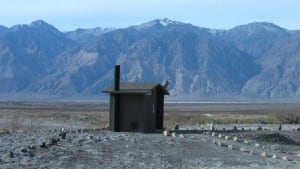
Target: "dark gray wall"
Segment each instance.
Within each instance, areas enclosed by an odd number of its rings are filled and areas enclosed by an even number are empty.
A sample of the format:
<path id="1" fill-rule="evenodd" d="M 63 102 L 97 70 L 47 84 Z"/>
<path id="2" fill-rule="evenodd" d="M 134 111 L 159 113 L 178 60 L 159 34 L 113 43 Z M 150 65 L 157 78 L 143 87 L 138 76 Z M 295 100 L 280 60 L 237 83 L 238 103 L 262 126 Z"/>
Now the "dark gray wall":
<path id="1" fill-rule="evenodd" d="M 116 109 L 116 106 L 113 104 L 115 104 L 115 100 L 119 97 L 113 94 L 111 94 L 110 97 L 110 103 L 109 118 L 109 127 L 111 131 L 119 131 L 118 120 L 118 114 L 115 109 Z"/>
<path id="2" fill-rule="evenodd" d="M 160 91 L 157 91 L 155 96 L 156 104 L 156 129 L 163 129 L 163 125 L 164 113 L 164 96 L 163 92 L 159 90 Z"/>
<path id="3" fill-rule="evenodd" d="M 123 94 L 121 95 L 120 96 L 120 107 L 119 111 L 120 111 L 119 117 L 119 121 L 120 131 L 139 131 L 143 132 L 145 127 L 144 120 L 144 115 L 147 110 L 145 100 L 143 95 L 133 94 Z M 133 128 L 137 127 L 136 128 L 136 129 Z"/>
<path id="4" fill-rule="evenodd" d="M 140 132 L 154 132 L 158 129 L 163 129 L 164 100 L 164 95 L 163 91 L 159 90 L 153 90 L 151 94 L 150 93 L 146 94 L 118 94 L 119 104 L 119 108 L 117 116 L 116 114 L 114 104 L 116 96 L 117 95 L 111 94 L 110 99 L 110 113 L 109 117 L 110 129 L 112 131 L 117 131 Z"/>

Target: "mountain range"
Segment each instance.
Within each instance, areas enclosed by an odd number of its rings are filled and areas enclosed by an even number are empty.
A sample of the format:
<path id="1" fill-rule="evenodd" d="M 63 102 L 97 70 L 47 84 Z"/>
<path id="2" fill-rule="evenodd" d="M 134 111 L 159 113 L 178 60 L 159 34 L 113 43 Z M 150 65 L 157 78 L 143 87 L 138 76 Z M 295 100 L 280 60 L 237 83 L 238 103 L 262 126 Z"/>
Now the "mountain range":
<path id="1" fill-rule="evenodd" d="M 167 19 L 158 19 L 149 22 L 124 28 L 102 28 L 82 29 L 66 32 L 60 31 L 53 26 L 41 20 L 35 21 L 29 24 L 13 26 L 9 28 L 0 25 L 0 96 L 9 98 L 18 95 L 62 96 L 66 98 L 76 96 L 82 97 L 105 96 L 100 92 L 112 82 L 114 64 L 121 64 L 121 81 L 128 82 L 162 82 L 167 79 L 170 83 L 169 89 L 171 98 L 183 101 L 202 100 L 290 100 L 296 101 L 300 95 L 300 31 L 294 30 L 289 30 L 267 22 L 255 22 L 238 26 L 228 30 L 210 29 Z"/>

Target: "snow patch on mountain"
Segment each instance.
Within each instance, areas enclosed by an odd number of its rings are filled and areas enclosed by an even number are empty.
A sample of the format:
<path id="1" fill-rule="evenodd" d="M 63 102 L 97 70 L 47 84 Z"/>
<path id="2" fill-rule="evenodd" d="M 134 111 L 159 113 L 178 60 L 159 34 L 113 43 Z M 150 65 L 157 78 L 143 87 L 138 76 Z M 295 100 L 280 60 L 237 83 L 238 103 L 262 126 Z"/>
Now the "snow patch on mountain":
<path id="1" fill-rule="evenodd" d="M 183 23 L 177 21 L 173 21 L 167 18 L 163 18 L 165 19 L 158 19 L 145 23 L 144 23 L 140 25 L 133 26 L 133 28 L 137 29 L 138 30 L 144 29 L 146 28 L 150 28 L 154 26 L 162 26 L 166 27 L 164 26 L 178 25 L 182 25 Z"/>
<path id="2" fill-rule="evenodd" d="M 167 18 L 163 18 L 165 19 L 158 20 L 158 21 L 161 25 L 166 26 L 173 24 L 179 24 L 179 22 L 173 21 Z"/>

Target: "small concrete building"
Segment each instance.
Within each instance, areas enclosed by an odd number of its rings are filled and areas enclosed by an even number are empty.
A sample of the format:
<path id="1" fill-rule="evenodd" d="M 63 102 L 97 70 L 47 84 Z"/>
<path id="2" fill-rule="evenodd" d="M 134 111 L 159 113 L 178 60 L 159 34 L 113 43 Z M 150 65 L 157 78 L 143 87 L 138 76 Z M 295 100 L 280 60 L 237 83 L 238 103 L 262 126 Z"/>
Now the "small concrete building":
<path id="1" fill-rule="evenodd" d="M 163 129 L 164 105 L 164 96 L 169 94 L 167 90 L 159 83 L 120 83 L 120 67 L 117 65 L 115 69 L 115 84 L 103 90 L 104 93 L 110 93 L 109 127 L 111 131 L 130 132 L 155 132 Z"/>

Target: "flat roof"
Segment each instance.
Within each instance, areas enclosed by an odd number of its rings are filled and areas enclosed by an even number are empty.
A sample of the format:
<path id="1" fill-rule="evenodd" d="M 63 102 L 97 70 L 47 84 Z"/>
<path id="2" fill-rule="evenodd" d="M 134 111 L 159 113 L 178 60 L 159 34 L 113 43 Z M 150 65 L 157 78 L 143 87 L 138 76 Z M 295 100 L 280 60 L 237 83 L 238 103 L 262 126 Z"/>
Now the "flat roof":
<path id="1" fill-rule="evenodd" d="M 113 93 L 120 94 L 124 93 L 141 94 L 145 94 L 154 89 L 154 88 L 158 88 L 162 90 L 163 90 L 165 96 L 169 94 L 168 90 L 164 88 L 161 84 L 157 83 L 120 83 L 120 89 L 116 91 L 115 89 L 114 91 L 114 86 L 112 85 L 106 88 L 101 92 L 106 93 Z"/>

